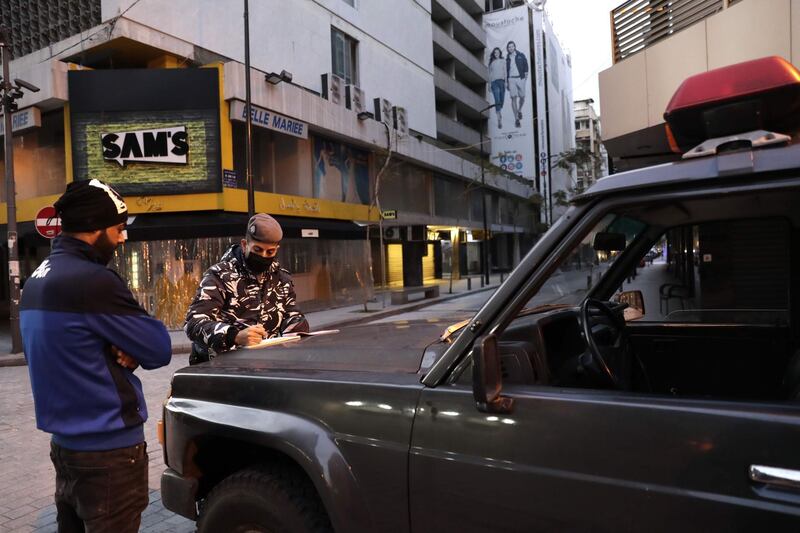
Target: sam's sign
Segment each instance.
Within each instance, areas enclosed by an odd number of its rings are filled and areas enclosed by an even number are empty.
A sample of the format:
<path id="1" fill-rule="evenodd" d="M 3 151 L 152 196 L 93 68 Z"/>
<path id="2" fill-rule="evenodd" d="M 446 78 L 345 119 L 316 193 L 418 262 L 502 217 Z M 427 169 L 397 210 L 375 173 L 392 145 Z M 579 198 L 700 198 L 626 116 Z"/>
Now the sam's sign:
<path id="1" fill-rule="evenodd" d="M 113 161 L 122 166 L 129 162 L 139 162 L 181 164 L 187 164 L 187 156 L 189 148 L 186 126 L 176 126 L 176 127 L 120 132 L 101 133 L 101 139 L 103 150 L 103 158 L 108 161 Z"/>

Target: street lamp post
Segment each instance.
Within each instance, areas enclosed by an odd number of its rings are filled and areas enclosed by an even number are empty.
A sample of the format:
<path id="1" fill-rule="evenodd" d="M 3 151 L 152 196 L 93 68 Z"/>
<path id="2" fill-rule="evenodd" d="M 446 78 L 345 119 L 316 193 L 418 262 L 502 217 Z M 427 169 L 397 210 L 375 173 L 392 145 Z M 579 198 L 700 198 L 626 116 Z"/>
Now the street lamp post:
<path id="1" fill-rule="evenodd" d="M 245 103 L 246 125 L 246 174 L 248 209 L 248 218 L 252 217 L 255 213 L 254 187 L 254 183 L 252 167 L 252 124 L 251 101 L 250 64 L 249 14 L 249 4 L 248 0 L 244 0 L 244 32 L 245 80 Z"/>
<path id="2" fill-rule="evenodd" d="M 484 281 L 487 286 L 490 282 L 490 275 L 489 256 L 487 215 L 485 173 L 485 157 L 484 144 L 483 125 L 481 124 L 479 128 L 480 134 L 480 147 L 481 173 L 483 213 L 483 227 L 482 256 L 484 268 Z M 481 117 L 488 110 L 496 107 L 496 103 L 488 106 L 480 111 Z"/>
<path id="3" fill-rule="evenodd" d="M 13 133 L 12 114 L 17 108 L 15 100 L 23 96 L 21 86 L 33 92 L 38 92 L 38 88 L 27 82 L 15 78 L 13 85 L 10 76 L 10 64 L 11 56 L 9 35 L 5 28 L 0 28 L 0 58 L 2 62 L 1 103 L 4 116 L 4 154 L 7 212 L 8 271 L 9 275 L 9 313 L 12 344 L 11 353 L 22 353 L 22 344 L 19 325 L 19 307 L 20 291 L 18 242 L 16 212 L 16 200 L 13 158 Z"/>

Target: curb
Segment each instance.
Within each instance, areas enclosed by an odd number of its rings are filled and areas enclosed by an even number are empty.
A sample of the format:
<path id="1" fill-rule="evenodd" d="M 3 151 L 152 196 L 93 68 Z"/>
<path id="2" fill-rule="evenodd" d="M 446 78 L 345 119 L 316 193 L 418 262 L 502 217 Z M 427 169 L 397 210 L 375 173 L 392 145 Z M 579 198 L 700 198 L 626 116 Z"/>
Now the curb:
<path id="1" fill-rule="evenodd" d="M 10 354 L 0 356 L 0 367 L 26 366 L 26 362 L 24 354 Z"/>
<path id="2" fill-rule="evenodd" d="M 360 316 L 329 323 L 324 325 L 325 328 L 335 328 L 356 325 L 387 317 L 414 311 L 433 305 L 478 293 L 496 289 L 499 285 L 494 286 L 487 286 L 460 293 L 450 294 L 432 299 L 426 299 L 417 303 L 411 303 L 395 309 L 382 310 L 367 314 L 367 316 Z"/>

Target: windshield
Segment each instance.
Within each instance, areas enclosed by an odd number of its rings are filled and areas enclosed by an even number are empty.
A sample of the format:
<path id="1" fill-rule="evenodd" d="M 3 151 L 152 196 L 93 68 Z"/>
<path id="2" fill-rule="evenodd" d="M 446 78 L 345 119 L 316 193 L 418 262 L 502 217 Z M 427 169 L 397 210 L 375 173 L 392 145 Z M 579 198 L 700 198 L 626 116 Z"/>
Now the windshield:
<path id="1" fill-rule="evenodd" d="M 596 250 L 594 245 L 598 234 L 614 235 L 624 239 L 626 249 L 645 228 L 645 224 L 629 217 L 608 214 L 586 234 L 581 242 L 573 248 L 543 285 L 528 302 L 524 308 L 528 309 L 549 304 L 558 304 L 575 305 L 583 301 L 588 293 L 621 254 L 622 251 L 610 251 Z"/>

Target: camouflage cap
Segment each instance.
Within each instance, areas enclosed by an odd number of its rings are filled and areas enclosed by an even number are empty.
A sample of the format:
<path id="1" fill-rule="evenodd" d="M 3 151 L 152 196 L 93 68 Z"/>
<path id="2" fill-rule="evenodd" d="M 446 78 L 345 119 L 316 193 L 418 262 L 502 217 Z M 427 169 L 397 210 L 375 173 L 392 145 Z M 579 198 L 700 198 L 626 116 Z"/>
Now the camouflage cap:
<path id="1" fill-rule="evenodd" d="M 250 218 L 247 228 L 247 238 L 266 243 L 277 243 L 282 240 L 283 234 L 280 224 L 270 215 L 263 213 L 259 213 Z"/>

